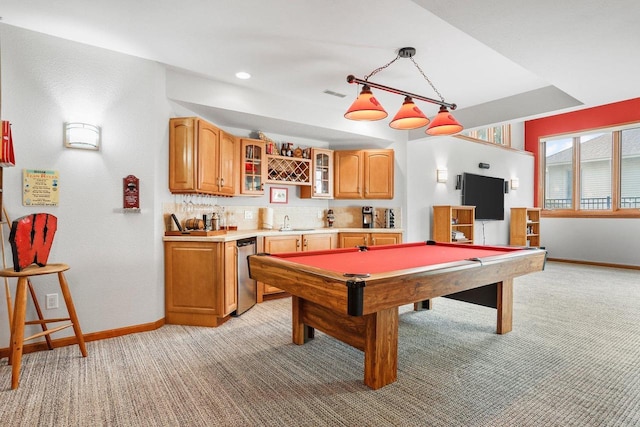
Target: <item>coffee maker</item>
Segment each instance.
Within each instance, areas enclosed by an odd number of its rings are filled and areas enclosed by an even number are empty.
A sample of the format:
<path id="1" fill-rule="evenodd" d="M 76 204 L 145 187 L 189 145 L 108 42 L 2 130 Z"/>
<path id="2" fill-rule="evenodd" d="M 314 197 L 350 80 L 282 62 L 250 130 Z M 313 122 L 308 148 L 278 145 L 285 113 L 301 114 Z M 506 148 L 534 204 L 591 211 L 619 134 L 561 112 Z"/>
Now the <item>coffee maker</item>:
<path id="1" fill-rule="evenodd" d="M 362 208 L 363 222 L 363 228 L 373 228 L 373 207 L 371 206 L 363 206 Z"/>

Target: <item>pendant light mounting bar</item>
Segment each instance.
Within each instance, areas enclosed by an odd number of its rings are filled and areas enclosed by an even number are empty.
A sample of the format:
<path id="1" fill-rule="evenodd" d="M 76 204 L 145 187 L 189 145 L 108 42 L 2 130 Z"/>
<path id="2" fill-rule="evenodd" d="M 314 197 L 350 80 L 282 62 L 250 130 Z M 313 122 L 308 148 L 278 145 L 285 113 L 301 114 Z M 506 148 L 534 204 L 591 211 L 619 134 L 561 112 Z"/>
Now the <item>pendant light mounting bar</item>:
<path id="1" fill-rule="evenodd" d="M 360 79 L 350 74 L 347 78 L 347 82 L 351 84 L 360 84 L 393 93 L 411 97 L 412 98 L 446 107 L 454 111 L 458 106 L 454 103 L 449 103 L 431 98 L 426 97 L 408 92 L 372 82 L 367 80 Z"/>

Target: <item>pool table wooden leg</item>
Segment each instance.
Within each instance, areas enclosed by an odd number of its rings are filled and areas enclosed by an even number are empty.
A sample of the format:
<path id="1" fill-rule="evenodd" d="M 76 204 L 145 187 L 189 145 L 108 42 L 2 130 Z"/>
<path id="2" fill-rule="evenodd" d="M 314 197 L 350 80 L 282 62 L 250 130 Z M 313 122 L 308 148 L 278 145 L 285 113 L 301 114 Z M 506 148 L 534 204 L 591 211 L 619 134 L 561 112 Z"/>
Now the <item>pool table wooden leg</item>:
<path id="1" fill-rule="evenodd" d="M 364 383 L 372 389 L 377 389 L 396 381 L 397 377 L 398 333 L 398 308 L 396 307 L 366 315 L 365 335 Z"/>
<path id="2" fill-rule="evenodd" d="M 292 295 L 292 342 L 298 345 L 301 345 L 313 339 L 315 330 L 314 328 L 303 323 L 302 308 L 301 298 Z"/>
<path id="3" fill-rule="evenodd" d="M 497 334 L 506 334 L 512 330 L 513 300 L 513 279 L 507 279 L 498 283 L 497 290 Z"/>

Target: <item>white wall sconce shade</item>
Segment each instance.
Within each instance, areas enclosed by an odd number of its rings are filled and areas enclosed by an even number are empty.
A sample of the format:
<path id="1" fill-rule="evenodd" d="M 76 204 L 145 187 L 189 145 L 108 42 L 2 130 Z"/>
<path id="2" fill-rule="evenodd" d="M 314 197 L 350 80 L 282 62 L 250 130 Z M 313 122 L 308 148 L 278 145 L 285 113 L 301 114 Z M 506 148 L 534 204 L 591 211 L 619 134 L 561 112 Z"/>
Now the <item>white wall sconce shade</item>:
<path id="1" fill-rule="evenodd" d="M 518 189 L 519 187 L 519 179 L 517 178 L 512 178 L 511 181 L 511 189 Z"/>
<path id="2" fill-rule="evenodd" d="M 448 170 L 446 169 L 437 169 L 437 182 L 440 183 L 446 183 L 448 179 Z"/>
<path id="3" fill-rule="evenodd" d="M 68 148 L 73 148 L 93 150 L 99 150 L 101 139 L 101 128 L 94 125 L 83 123 L 73 122 L 75 123 L 64 123 L 64 146 Z"/>

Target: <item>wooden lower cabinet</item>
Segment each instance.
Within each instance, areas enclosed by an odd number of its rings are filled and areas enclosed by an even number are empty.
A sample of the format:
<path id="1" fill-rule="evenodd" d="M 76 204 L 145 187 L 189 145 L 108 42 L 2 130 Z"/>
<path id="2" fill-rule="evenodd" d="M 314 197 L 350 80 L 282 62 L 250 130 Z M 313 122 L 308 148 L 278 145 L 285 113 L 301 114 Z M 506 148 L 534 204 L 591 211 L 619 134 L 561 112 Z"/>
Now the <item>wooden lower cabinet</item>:
<path id="1" fill-rule="evenodd" d="M 359 246 L 367 246 L 386 245 L 402 243 L 402 233 L 376 233 L 354 232 L 346 232 L 338 234 L 339 246 L 341 248 L 345 248 Z"/>
<path id="2" fill-rule="evenodd" d="M 237 257 L 236 242 L 172 242 L 166 241 L 164 245 L 165 253 L 165 323 L 170 324 L 176 324 L 200 326 L 218 326 L 227 320 L 232 312 L 237 309 Z"/>
<path id="3" fill-rule="evenodd" d="M 337 248 L 337 238 L 336 233 L 322 233 L 318 234 L 289 235 L 271 236 L 264 237 L 264 252 L 273 254 L 278 253 L 323 250 Z M 257 303 L 263 302 L 266 296 L 279 296 L 285 292 L 270 284 L 259 282 L 257 284 Z"/>

